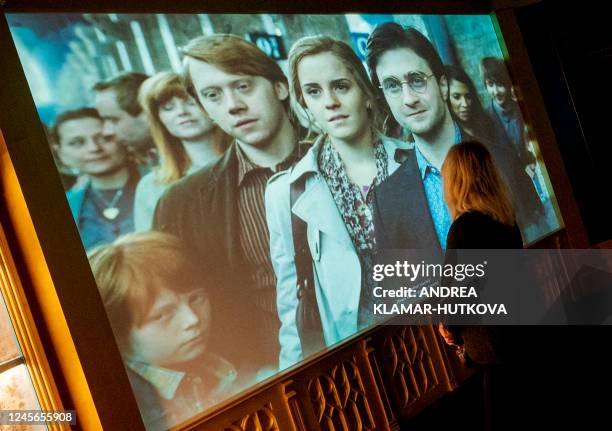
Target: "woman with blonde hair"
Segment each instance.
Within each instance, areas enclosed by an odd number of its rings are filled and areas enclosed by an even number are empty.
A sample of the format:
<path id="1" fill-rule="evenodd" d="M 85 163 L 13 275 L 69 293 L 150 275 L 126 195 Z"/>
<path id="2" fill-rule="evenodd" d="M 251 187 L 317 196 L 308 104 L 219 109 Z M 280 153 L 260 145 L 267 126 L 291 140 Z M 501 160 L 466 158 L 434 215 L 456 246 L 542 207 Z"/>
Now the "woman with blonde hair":
<path id="1" fill-rule="evenodd" d="M 293 106 L 309 119 L 311 132 L 321 133 L 308 152 L 293 168 L 270 179 L 266 192 L 266 213 L 270 232 L 271 256 L 277 280 L 277 307 L 281 324 L 279 337 L 281 346 L 280 367 L 285 368 L 323 347 L 338 342 L 372 322 L 372 304 L 370 278 L 375 243 L 372 215 L 373 195 L 372 190 L 399 167 L 394 157 L 397 148 L 407 148 L 407 144 L 384 137 L 378 133 L 380 116 L 374 89 L 360 60 L 347 43 L 325 36 L 313 36 L 300 39 L 292 47 L 289 54 L 290 95 Z M 317 316 L 310 319 L 301 319 L 297 316 Z"/>
<path id="2" fill-rule="evenodd" d="M 179 75 L 172 72 L 161 72 L 145 81 L 140 88 L 139 101 L 148 119 L 151 129 L 151 133 L 160 157 L 160 165 L 141 179 L 136 191 L 134 216 L 136 231 L 147 230 L 151 228 L 154 210 L 158 200 L 166 189 L 176 181 L 200 168 L 217 160 L 229 144 L 229 138 L 220 128 L 215 125 L 202 108 L 187 92 L 180 79 Z"/>

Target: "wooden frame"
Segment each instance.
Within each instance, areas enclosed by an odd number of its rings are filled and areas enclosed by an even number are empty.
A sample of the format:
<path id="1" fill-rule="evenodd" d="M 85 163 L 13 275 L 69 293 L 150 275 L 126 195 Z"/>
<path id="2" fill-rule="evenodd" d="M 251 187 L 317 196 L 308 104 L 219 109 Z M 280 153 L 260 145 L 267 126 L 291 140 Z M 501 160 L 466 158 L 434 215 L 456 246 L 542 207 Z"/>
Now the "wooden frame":
<path id="1" fill-rule="evenodd" d="M 53 377 L 51 369 L 25 294 L 4 230 L 0 223 L 0 292 L 5 300 L 6 307 L 21 349 L 25 363 L 30 375 L 34 389 L 37 394 L 41 409 L 48 411 L 58 411 L 65 410 Z M 57 424 L 48 427 L 53 430 L 67 430 L 70 426 L 63 424 Z"/>

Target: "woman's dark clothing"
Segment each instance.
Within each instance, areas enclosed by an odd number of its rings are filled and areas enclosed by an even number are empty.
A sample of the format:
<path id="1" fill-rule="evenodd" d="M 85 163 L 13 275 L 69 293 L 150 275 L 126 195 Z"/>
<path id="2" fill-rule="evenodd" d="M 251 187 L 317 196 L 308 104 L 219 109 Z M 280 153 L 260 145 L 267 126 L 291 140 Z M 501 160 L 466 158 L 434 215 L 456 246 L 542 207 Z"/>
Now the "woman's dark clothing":
<path id="1" fill-rule="evenodd" d="M 523 249 L 522 237 L 519 229 L 516 224 L 510 226 L 497 221 L 485 214 L 477 211 L 471 211 L 462 214 L 456 218 L 449 230 L 447 238 L 447 249 Z"/>
<path id="2" fill-rule="evenodd" d="M 457 264 L 458 255 L 451 250 L 472 249 L 514 249 L 523 247 L 521 234 L 516 224 L 512 226 L 496 221 L 490 216 L 478 211 L 471 211 L 462 214 L 455 219 L 450 228 L 447 238 L 447 250 L 445 263 Z M 500 355 L 505 343 L 499 341 L 505 331 L 501 328 L 488 326 L 467 326 L 451 325 L 447 328 L 453 333 L 454 337 L 464 345 L 468 364 L 487 365 L 498 363 L 501 361 Z"/>
<path id="3" fill-rule="evenodd" d="M 482 371 L 484 396 L 485 400 L 486 425 L 485 429 L 489 430 L 510 429 L 511 416 L 509 403 L 515 391 L 512 387 L 511 371 L 505 363 L 506 352 L 516 346 L 509 345 L 512 339 L 513 328 L 506 326 L 481 326 L 448 326 L 456 341 L 464 346 L 467 364 Z M 510 226 L 497 221 L 490 216 L 477 211 L 471 211 L 462 214 L 456 218 L 450 228 L 447 238 L 447 250 L 458 249 L 523 249 L 523 244 L 521 234 L 516 224 Z M 458 257 L 452 253 L 447 253 L 446 261 L 454 260 Z"/>

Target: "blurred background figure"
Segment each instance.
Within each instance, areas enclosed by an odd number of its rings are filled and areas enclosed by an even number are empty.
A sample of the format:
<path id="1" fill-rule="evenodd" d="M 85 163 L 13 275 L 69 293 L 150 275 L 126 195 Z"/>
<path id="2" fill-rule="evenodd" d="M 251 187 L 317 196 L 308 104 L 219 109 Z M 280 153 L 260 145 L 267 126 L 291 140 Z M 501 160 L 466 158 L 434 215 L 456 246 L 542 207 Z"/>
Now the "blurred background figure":
<path id="1" fill-rule="evenodd" d="M 177 180 L 196 171 L 201 167 L 216 161 L 229 145 L 231 138 L 216 126 L 197 101 L 190 96 L 180 81 L 179 75 L 171 72 L 162 72 L 144 81 L 139 92 L 139 101 L 150 125 L 151 135 L 159 156 L 159 165 L 141 179 L 136 190 L 134 217 L 135 229 L 139 231 L 151 229 L 153 214 L 158 200 L 166 189 Z"/>
<path id="2" fill-rule="evenodd" d="M 104 122 L 104 136 L 112 136 L 127 147 L 133 160 L 140 166 L 144 173 L 156 164 L 157 160 L 146 117 L 138 101 L 138 94 L 141 84 L 149 77 L 142 73 L 129 72 L 120 74 L 98 83 L 94 86 L 95 96 L 95 106 Z"/>
<path id="3" fill-rule="evenodd" d="M 60 158 L 57 153 L 57 149 L 58 147 L 53 137 L 51 128 L 44 123 L 42 123 L 47 139 L 48 144 L 49 144 L 54 161 L 55 164 L 60 176 L 64 190 L 68 190 L 75 185 L 78 179 L 78 173 L 75 168 L 71 168 L 65 165 Z"/>
<path id="4" fill-rule="evenodd" d="M 480 66 L 481 75 L 491 101 L 487 109 L 487 113 L 492 121 L 495 141 L 501 145 L 508 145 L 518 157 L 523 167 L 528 164 L 529 159 L 524 139 L 524 122 L 515 95 L 512 83 L 504 60 L 496 57 L 483 57 Z"/>
<path id="5" fill-rule="evenodd" d="M 545 205 L 550 201 L 550 196 L 547 189 L 544 174 L 544 164 L 535 135 L 530 125 L 525 124 L 524 131 L 524 139 L 528 153 L 528 163 L 526 169 L 526 171 L 532 180 L 540 198 Z"/>
<path id="6" fill-rule="evenodd" d="M 95 248 L 89 255 L 90 264 L 118 345 L 126 365 L 127 372 L 147 430 L 165 430 L 197 414 L 223 400 L 236 391 L 237 373 L 232 364 L 209 351 L 208 341 L 211 330 L 211 304 L 207 290 L 209 284 L 193 262 L 189 260 L 178 238 L 157 232 L 141 232 L 124 236 L 113 243 Z"/>
<path id="7" fill-rule="evenodd" d="M 494 138 L 491 121 L 484 109 L 472 80 L 462 68 L 452 65 L 445 65 L 445 72 L 449 85 L 449 103 L 453 116 L 463 130 L 473 137 L 478 140 L 492 141 Z"/>
<path id="8" fill-rule="evenodd" d="M 103 134 L 103 121 L 96 110 L 92 108 L 83 108 L 65 112 L 59 115 L 51 132 L 54 150 L 62 163 L 73 170 L 81 179 L 66 194 L 71 210 L 79 231 L 83 245 L 87 250 L 98 244 L 111 242 L 120 235 L 134 231 L 133 214 L 134 193 L 139 177 L 138 170 L 128 161 L 126 148 L 112 136 Z"/>

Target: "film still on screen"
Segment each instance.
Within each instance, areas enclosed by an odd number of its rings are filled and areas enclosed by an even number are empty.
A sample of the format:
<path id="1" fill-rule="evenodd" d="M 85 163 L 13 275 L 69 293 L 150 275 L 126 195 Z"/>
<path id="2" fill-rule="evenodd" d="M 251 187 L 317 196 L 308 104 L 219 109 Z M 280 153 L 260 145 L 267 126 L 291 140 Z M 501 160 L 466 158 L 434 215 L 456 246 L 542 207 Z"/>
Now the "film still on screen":
<path id="1" fill-rule="evenodd" d="M 490 16 L 378 15 L 333 15 L 7 14 L 12 34 L 63 183 L 69 206 L 93 272 L 147 429 L 168 429 L 380 321 L 374 313 L 376 278 L 388 275 L 376 258 L 380 250 L 431 248 L 442 254 L 455 238 L 451 226 L 461 212 L 458 203 L 448 197 L 461 195 L 460 178 L 445 161 L 448 154 L 460 161 L 464 144 L 477 142 L 472 149 L 495 166 L 491 182 L 505 197 L 498 211 L 477 223 L 501 223 L 513 248 L 522 248 L 564 226 L 539 148 L 522 113 L 520 96 L 511 79 Z"/>

